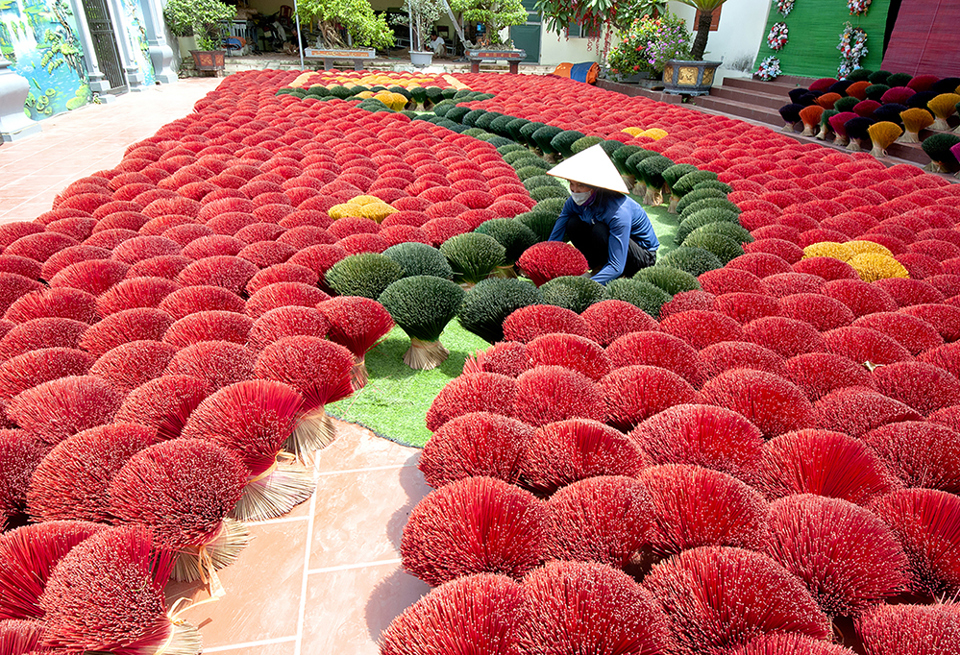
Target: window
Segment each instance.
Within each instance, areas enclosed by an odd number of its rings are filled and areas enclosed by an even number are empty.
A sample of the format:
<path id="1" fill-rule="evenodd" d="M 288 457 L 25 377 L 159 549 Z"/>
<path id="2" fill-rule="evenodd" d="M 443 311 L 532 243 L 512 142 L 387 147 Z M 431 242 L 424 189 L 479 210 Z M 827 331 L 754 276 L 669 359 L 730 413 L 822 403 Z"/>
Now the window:
<path id="1" fill-rule="evenodd" d="M 574 23 L 568 24 L 569 38 L 599 38 L 601 33 L 599 28 L 594 29 L 588 28 L 584 28 L 580 25 Z"/>

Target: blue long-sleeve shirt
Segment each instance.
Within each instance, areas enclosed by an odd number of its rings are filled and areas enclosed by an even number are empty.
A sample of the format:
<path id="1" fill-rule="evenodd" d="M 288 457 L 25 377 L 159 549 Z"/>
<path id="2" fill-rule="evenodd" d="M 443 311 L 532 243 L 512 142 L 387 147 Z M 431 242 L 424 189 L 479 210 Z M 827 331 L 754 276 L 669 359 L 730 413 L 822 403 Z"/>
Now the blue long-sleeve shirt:
<path id="1" fill-rule="evenodd" d="M 623 194 L 598 191 L 591 200 L 583 205 L 578 205 L 569 197 L 563 207 L 549 238 L 550 241 L 563 241 L 568 220 L 581 220 L 587 223 L 594 224 L 599 221 L 605 224 L 609 230 L 609 251 L 607 263 L 592 279 L 602 284 L 606 283 L 622 275 L 625 267 L 629 244 L 631 237 L 643 248 L 650 251 L 656 251 L 660 245 L 647 214 L 639 204 Z"/>

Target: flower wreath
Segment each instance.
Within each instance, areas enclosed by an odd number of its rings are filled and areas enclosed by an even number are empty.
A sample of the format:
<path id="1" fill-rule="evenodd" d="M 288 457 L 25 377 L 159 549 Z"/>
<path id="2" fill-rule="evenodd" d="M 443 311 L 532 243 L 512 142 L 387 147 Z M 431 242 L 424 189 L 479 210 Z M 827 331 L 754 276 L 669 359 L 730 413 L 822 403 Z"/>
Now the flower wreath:
<path id="1" fill-rule="evenodd" d="M 785 22 L 777 22 L 772 26 L 767 38 L 767 42 L 770 49 L 777 51 L 782 49 L 786 44 L 788 40 L 788 35 L 789 31 Z"/>
<path id="2" fill-rule="evenodd" d="M 784 17 L 788 16 L 794 7 L 795 3 L 795 0 L 776 0 L 776 5 L 777 9 Z M 869 4 L 869 0 L 866 0 L 868 4 Z M 854 1 L 856 0 L 849 0 Z"/>
<path id="3" fill-rule="evenodd" d="M 848 0 L 847 3 L 851 15 L 865 15 L 871 4 L 872 0 Z"/>
<path id="4" fill-rule="evenodd" d="M 840 36 L 840 41 L 837 47 L 841 54 L 841 63 L 838 69 L 839 78 L 843 78 L 853 71 L 859 69 L 861 60 L 868 54 L 867 41 L 867 34 L 862 28 L 853 27 L 851 23 L 847 22 L 843 31 Z"/>
<path id="5" fill-rule="evenodd" d="M 773 56 L 769 56 L 760 63 L 757 75 L 762 81 L 770 81 L 781 75 L 780 62 L 778 58 Z"/>

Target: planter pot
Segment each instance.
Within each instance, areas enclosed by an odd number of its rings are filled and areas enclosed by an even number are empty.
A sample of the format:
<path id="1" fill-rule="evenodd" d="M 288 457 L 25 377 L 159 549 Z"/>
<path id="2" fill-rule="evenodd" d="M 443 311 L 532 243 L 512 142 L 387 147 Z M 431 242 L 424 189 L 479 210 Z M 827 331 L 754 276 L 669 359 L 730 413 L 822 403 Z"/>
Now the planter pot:
<path id="1" fill-rule="evenodd" d="M 196 70 L 201 71 L 213 71 L 215 72 L 224 70 L 225 64 L 226 50 L 209 51 L 191 50 L 190 53 L 193 58 Z"/>
<path id="2" fill-rule="evenodd" d="M 409 51 L 412 66 L 423 67 L 429 66 L 432 64 L 432 60 L 434 53 L 431 51 Z"/>
<path id="3" fill-rule="evenodd" d="M 648 72 L 639 72 L 626 76 L 622 77 L 619 81 L 623 83 L 632 84 L 637 84 L 643 81 L 650 80 L 652 75 Z"/>
<path id="4" fill-rule="evenodd" d="M 715 78 L 715 72 L 722 62 L 695 61 L 683 60 L 670 60 L 665 64 L 663 76 L 664 88 L 665 93 L 692 95 L 703 95 L 708 93 Z"/>

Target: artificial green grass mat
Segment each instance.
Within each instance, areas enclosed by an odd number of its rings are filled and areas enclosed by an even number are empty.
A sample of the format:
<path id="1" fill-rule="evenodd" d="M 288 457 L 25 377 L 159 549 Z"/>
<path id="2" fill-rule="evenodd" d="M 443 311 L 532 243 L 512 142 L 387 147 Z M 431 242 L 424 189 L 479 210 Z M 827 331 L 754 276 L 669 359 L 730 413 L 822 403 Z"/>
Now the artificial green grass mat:
<path id="1" fill-rule="evenodd" d="M 380 344 L 369 352 L 365 358 L 369 379 L 365 387 L 351 397 L 326 407 L 326 413 L 343 420 L 364 425 L 378 434 L 401 444 L 422 448 L 431 435 L 425 424 L 425 416 L 434 399 L 446 384 L 461 374 L 466 357 L 490 346 L 487 342 L 464 329 L 455 321 L 449 324 L 441 337 L 441 342 L 450 352 L 448 359 L 436 369 L 425 371 L 413 370 L 401 361 L 410 344 L 410 338 L 399 327 L 395 327 Z"/>
<path id="2" fill-rule="evenodd" d="M 678 215 L 669 213 L 666 203 L 655 207 L 643 206 L 643 207 L 649 218 L 660 243 L 660 247 L 657 252 L 659 258 L 676 248 L 675 239 L 679 226 Z M 631 195 L 633 199 L 640 203 L 643 198 Z"/>

